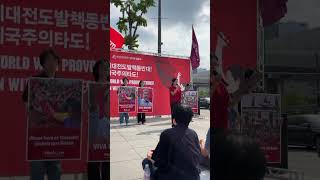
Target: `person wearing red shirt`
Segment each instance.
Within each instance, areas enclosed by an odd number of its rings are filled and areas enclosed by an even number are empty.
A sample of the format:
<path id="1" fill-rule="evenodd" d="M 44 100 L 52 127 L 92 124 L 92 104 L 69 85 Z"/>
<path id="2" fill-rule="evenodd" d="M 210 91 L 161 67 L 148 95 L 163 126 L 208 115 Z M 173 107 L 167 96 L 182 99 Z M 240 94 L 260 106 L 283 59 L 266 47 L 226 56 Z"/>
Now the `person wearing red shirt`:
<path id="1" fill-rule="evenodd" d="M 210 77 L 211 83 L 211 111 L 210 117 L 211 121 L 210 122 L 210 126 L 217 130 L 225 130 L 229 128 L 228 121 L 228 113 L 229 115 L 228 108 L 240 102 L 242 97 L 255 87 L 258 81 L 262 78 L 262 74 L 258 72 L 251 78 L 241 87 L 234 93 L 230 94 L 227 89 L 228 84 L 216 70 L 219 65 L 217 56 L 213 55 L 213 60 L 210 67 L 211 73 L 211 79 Z"/>
<path id="2" fill-rule="evenodd" d="M 227 84 L 222 80 L 220 75 L 214 70 L 213 71 L 211 79 L 212 88 L 211 100 L 212 98 L 211 108 L 212 112 L 211 113 L 211 122 L 210 126 L 217 129 L 227 129 L 228 127 L 228 110 L 230 99 L 230 97 L 226 87 Z"/>
<path id="3" fill-rule="evenodd" d="M 172 79 L 171 87 L 169 88 L 170 92 L 170 101 L 171 113 L 172 127 L 174 127 L 175 126 L 173 122 L 174 116 L 174 110 L 176 106 L 181 104 L 182 91 L 181 90 L 180 86 L 178 84 L 178 80 L 175 78 Z"/>

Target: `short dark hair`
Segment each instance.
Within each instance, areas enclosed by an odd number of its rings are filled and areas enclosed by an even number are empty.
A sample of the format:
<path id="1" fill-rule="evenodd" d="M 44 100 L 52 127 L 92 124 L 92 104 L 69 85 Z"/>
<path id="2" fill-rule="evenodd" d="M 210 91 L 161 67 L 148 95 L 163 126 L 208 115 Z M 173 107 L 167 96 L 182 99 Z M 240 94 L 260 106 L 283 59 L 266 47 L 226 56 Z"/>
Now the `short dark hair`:
<path id="1" fill-rule="evenodd" d="M 140 80 L 139 85 L 140 88 L 142 83 L 143 81 L 143 80 Z"/>
<path id="2" fill-rule="evenodd" d="M 129 79 L 126 77 L 125 77 L 122 79 L 123 83 L 126 79 L 129 83 Z"/>
<path id="3" fill-rule="evenodd" d="M 243 136 L 237 133 L 227 133 L 213 133 L 213 144 L 212 153 L 214 154 L 213 159 L 213 172 L 215 172 L 213 175 L 213 179 L 234 180 L 234 179 L 245 180 L 261 180 L 264 178 L 266 170 L 266 163 L 265 156 L 260 147 L 253 139 L 246 136 Z M 218 131 L 215 128 L 214 131 Z"/>
<path id="4" fill-rule="evenodd" d="M 218 73 L 216 70 L 212 70 L 212 75 L 217 76 L 218 74 Z"/>
<path id="5" fill-rule="evenodd" d="M 58 63 L 60 62 L 60 58 L 58 54 L 51 48 L 47 48 L 49 49 L 44 49 L 46 50 L 42 51 L 39 57 L 40 61 L 40 64 L 43 68 L 46 60 L 47 60 L 48 56 L 52 55 L 58 62 Z"/>
<path id="6" fill-rule="evenodd" d="M 254 73 L 255 72 L 251 69 L 246 69 L 245 73 L 244 74 L 244 78 L 246 79 L 250 79 L 251 77 Z"/>
<path id="7" fill-rule="evenodd" d="M 95 81 L 98 81 L 100 77 L 99 76 L 99 69 L 100 65 L 104 63 L 106 66 L 106 72 L 108 77 L 110 69 L 109 62 L 102 59 L 100 60 L 98 60 L 95 64 L 93 68 L 93 72 L 92 73 L 94 77 Z"/>
<path id="8" fill-rule="evenodd" d="M 187 126 L 188 126 L 191 121 L 193 117 L 193 112 L 191 108 L 182 106 L 183 105 L 177 105 L 174 109 L 174 114 L 175 120 L 178 125 Z"/>
<path id="9" fill-rule="evenodd" d="M 100 77 L 99 76 L 99 69 L 100 65 L 105 61 L 102 60 L 100 60 L 96 62 L 93 67 L 93 72 L 92 73 L 94 77 L 95 81 L 98 81 Z"/>
<path id="10" fill-rule="evenodd" d="M 171 85 L 173 85 L 173 84 L 177 79 L 178 78 L 173 78 L 171 81 Z"/>

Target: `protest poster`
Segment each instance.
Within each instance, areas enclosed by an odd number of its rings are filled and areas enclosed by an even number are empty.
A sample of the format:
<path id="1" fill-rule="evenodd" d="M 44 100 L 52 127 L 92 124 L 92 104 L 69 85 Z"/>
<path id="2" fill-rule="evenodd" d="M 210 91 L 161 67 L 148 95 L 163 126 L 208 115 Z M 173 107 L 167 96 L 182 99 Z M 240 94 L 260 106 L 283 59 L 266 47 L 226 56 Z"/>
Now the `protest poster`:
<path id="1" fill-rule="evenodd" d="M 92 80 L 92 68 L 97 60 L 103 58 L 110 57 L 109 51 L 110 31 L 110 2 L 103 0 L 95 0 L 94 2 L 87 0 L 70 0 L 66 1 L 46 0 L 25 0 L 21 1 L 15 0 L 0 0 L 0 60 L 0 108 L 6 110 L 2 112 L 2 119 L 10 119 L 10 121 L 6 121 L 6 125 L 0 127 L 3 134 L 0 138 L 2 143 L 7 145 L 0 147 L 0 177 L 10 177 L 15 175 L 24 176 L 29 176 L 30 172 L 30 164 L 26 160 L 27 110 L 21 96 L 28 82 L 27 78 L 40 74 L 43 69 L 40 63 L 39 56 L 43 51 L 49 48 L 53 48 L 57 53 L 61 57 L 57 74 L 61 77 L 69 79 L 73 79 Z M 64 173 L 86 173 L 87 158 L 82 158 L 81 161 L 62 161 L 61 165 Z M 86 138 L 83 138 L 82 157 L 87 155 L 86 149 L 87 145 Z M 82 116 L 83 124 L 83 130 L 87 129 L 85 121 L 87 121 L 87 116 Z M 14 132 L 14 136 L 10 135 Z"/>
<path id="2" fill-rule="evenodd" d="M 198 91 L 186 91 L 182 93 L 182 99 L 181 104 L 186 107 L 190 107 L 192 109 L 193 113 L 198 114 Z"/>
<path id="3" fill-rule="evenodd" d="M 151 88 L 143 87 L 139 87 L 137 92 L 138 94 L 138 113 L 152 113 L 153 111 L 153 89 Z"/>
<path id="4" fill-rule="evenodd" d="M 162 116 L 171 114 L 170 104 L 170 94 L 168 89 L 171 85 L 172 78 L 179 78 L 181 84 L 186 84 L 191 81 L 190 70 L 190 59 L 186 58 L 162 55 L 160 56 L 143 52 L 111 49 L 110 52 L 110 99 L 111 117 L 119 117 L 118 102 L 118 96 L 117 91 L 119 86 L 123 83 L 122 79 L 126 77 L 129 79 L 128 86 L 138 87 L 140 80 L 144 82 L 146 87 L 153 88 L 153 103 L 153 112 L 147 114 L 151 116 Z M 130 113 L 130 116 L 135 116 L 135 113 Z"/>
<path id="5" fill-rule="evenodd" d="M 122 86 L 120 86 L 118 90 L 118 111 L 119 113 L 123 113 L 136 112 L 136 87 Z"/>
<path id="6" fill-rule="evenodd" d="M 92 83 L 94 82 L 88 84 L 88 100 L 89 104 L 88 113 L 89 117 L 88 134 L 88 161 L 91 162 L 96 161 L 103 162 L 109 162 L 110 158 L 110 115 L 109 96 L 110 88 L 109 84 L 103 83 Z"/>
<path id="7" fill-rule="evenodd" d="M 32 78 L 29 80 L 28 99 L 28 110 L 27 114 L 28 118 L 27 131 L 27 161 L 56 160 L 81 160 L 81 138 L 82 116 L 82 90 L 83 84 L 81 80 L 61 79 Z"/>
<path id="8" fill-rule="evenodd" d="M 241 103 L 242 110 L 241 131 L 243 134 L 248 136 L 256 140 L 260 144 L 261 148 L 264 152 L 266 157 L 267 163 L 281 163 L 281 128 L 282 126 L 280 102 L 280 95 L 276 94 L 250 94 L 243 97 Z"/>

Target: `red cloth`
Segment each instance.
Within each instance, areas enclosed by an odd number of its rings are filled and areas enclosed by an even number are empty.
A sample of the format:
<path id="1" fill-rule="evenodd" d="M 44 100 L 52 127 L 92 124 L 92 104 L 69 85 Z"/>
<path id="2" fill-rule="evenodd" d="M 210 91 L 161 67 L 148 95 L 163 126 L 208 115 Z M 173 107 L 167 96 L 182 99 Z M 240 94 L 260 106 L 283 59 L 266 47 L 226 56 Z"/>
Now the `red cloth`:
<path id="1" fill-rule="evenodd" d="M 193 70 L 199 67 L 200 65 L 200 61 L 199 48 L 198 43 L 195 32 L 194 33 L 194 29 L 192 25 L 192 46 L 190 58 L 192 67 Z"/>
<path id="2" fill-rule="evenodd" d="M 181 98 L 182 94 L 181 89 L 177 89 L 179 90 L 173 95 L 172 96 L 171 92 L 174 92 L 176 88 L 179 88 L 177 87 L 172 86 L 168 89 L 170 89 L 170 103 L 173 104 L 179 103 L 181 102 Z"/>
<path id="3" fill-rule="evenodd" d="M 211 122 L 210 126 L 214 128 L 225 129 L 229 128 L 228 127 L 228 109 L 230 97 L 228 92 L 225 86 L 221 81 L 217 86 L 215 90 L 211 96 L 212 105 L 211 116 Z"/>

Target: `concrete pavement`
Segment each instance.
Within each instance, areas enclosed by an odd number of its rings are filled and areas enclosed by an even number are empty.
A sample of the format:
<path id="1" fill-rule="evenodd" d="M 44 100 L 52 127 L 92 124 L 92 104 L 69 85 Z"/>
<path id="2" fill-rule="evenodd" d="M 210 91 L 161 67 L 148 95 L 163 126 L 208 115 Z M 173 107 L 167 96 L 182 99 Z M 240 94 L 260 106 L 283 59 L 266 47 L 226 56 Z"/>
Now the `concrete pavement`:
<path id="1" fill-rule="evenodd" d="M 119 125 L 119 121 L 117 120 L 112 121 L 111 126 L 111 180 L 141 180 L 143 176 L 143 172 L 141 162 L 146 156 L 148 150 L 155 148 L 159 140 L 159 137 L 162 131 L 166 129 L 171 128 L 171 118 L 147 118 L 147 122 L 146 125 L 137 125 L 136 117 L 131 117 L 134 118 L 130 120 L 130 125 L 127 127 Z M 199 139 L 205 139 L 208 129 L 210 125 L 209 118 L 209 110 L 201 110 L 201 116 L 194 118 L 194 122 L 191 122 L 190 127 L 198 133 Z"/>

